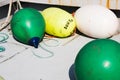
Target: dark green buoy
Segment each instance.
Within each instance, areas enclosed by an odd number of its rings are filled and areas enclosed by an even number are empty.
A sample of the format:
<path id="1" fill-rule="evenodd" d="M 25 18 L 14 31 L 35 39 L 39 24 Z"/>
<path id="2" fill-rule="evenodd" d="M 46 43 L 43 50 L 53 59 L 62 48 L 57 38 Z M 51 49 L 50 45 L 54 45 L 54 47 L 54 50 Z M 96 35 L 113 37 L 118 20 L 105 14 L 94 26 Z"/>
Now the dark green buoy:
<path id="1" fill-rule="evenodd" d="M 81 49 L 76 57 L 75 64 L 75 70 L 76 80 L 120 80 L 120 44 L 117 42 L 113 40 L 109 39 L 97 39 L 92 41 L 87 44 Z"/>
<path id="2" fill-rule="evenodd" d="M 36 49 L 38 46 L 40 41 L 43 39 L 45 31 L 45 22 L 43 17 L 42 14 L 35 9 L 31 8 L 24 8 L 20 10 L 13 15 L 11 22 L 11 27 L 13 35 L 16 40 L 25 44 L 27 44 L 35 47 Z"/>

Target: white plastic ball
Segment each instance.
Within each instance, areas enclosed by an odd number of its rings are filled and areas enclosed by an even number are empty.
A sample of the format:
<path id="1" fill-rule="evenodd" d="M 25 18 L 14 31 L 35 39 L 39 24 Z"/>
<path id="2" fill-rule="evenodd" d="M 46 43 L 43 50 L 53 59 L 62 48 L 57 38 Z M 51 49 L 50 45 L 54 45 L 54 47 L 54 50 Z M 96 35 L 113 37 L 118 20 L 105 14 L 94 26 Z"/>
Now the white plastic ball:
<path id="1" fill-rule="evenodd" d="M 96 38 L 107 38 L 113 36 L 115 34 L 116 34 L 117 31 L 119 26 L 119 22 L 117 17 L 112 11 L 105 7 L 101 5 L 87 5 L 85 6 L 84 6 L 80 8 L 77 11 L 76 9 L 75 16 L 75 17 L 77 25 L 77 29 L 81 32 L 88 36 Z"/>

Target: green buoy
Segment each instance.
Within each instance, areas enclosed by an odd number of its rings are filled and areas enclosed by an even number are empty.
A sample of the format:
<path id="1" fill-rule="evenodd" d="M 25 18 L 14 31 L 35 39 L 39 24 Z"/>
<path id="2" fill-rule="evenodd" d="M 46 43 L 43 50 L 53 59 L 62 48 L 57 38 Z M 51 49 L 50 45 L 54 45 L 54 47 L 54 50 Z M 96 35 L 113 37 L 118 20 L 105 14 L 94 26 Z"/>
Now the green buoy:
<path id="1" fill-rule="evenodd" d="M 76 80 L 120 80 L 120 44 L 117 42 L 113 40 L 109 39 L 96 39 L 98 40 L 94 40 L 88 43 L 82 48 L 81 49 L 76 57 L 75 62 L 75 70 Z"/>
<path id="2" fill-rule="evenodd" d="M 43 39 L 45 31 L 45 22 L 43 17 L 42 14 L 35 9 L 31 8 L 24 8 L 20 10 L 13 15 L 11 22 L 11 27 L 14 38 L 18 41 L 22 43 L 30 45 L 35 47 L 36 49 L 38 46 L 39 42 Z"/>

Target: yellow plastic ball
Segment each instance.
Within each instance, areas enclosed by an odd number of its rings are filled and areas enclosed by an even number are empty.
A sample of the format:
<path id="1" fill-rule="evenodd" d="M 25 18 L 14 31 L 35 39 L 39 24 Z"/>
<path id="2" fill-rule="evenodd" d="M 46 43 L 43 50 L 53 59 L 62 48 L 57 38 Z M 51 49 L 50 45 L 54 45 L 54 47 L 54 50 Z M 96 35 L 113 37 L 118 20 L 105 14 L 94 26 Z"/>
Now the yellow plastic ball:
<path id="1" fill-rule="evenodd" d="M 46 24 L 46 30 L 45 28 L 46 33 L 47 33 L 54 36 L 59 37 L 67 37 L 71 35 L 73 33 L 76 26 L 76 22 L 74 17 L 68 12 L 60 8 L 54 7 L 50 7 L 45 9 L 42 11 L 42 14 L 45 20 Z"/>

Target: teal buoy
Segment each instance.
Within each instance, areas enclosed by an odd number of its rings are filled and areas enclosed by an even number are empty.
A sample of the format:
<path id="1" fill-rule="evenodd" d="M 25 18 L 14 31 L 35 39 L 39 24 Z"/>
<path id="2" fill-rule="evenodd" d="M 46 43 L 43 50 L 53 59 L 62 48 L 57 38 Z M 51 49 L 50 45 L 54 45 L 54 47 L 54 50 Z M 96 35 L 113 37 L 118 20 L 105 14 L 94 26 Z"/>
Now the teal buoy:
<path id="1" fill-rule="evenodd" d="M 22 43 L 30 45 L 35 47 L 36 48 L 38 47 L 40 40 L 41 42 L 44 36 L 45 30 L 45 22 L 43 17 L 42 14 L 35 9 L 31 8 L 24 8 L 20 10 L 14 14 L 11 20 L 11 28 L 14 38 L 18 41 Z"/>
<path id="2" fill-rule="evenodd" d="M 120 44 L 117 42 L 113 40 L 109 39 L 97 39 L 92 41 L 87 44 L 81 49 L 76 57 L 75 62 L 75 70 L 76 80 L 120 80 Z"/>

